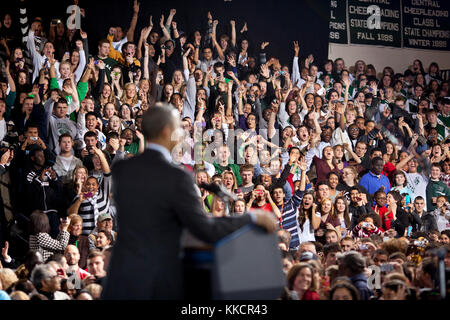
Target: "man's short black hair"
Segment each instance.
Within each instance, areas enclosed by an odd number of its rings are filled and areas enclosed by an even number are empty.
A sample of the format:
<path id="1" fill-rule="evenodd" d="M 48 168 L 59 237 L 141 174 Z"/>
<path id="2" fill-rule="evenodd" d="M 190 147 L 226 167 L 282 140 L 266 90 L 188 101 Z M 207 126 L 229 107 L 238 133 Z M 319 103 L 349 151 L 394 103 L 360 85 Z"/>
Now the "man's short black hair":
<path id="1" fill-rule="evenodd" d="M 93 137 L 97 139 L 98 139 L 97 133 L 91 131 L 87 131 L 84 135 L 83 139 L 85 140 L 88 137 Z"/>
<path id="2" fill-rule="evenodd" d="M 87 112 L 85 116 L 86 121 L 87 120 L 89 116 L 95 116 L 93 117 L 97 118 L 97 114 L 96 116 L 95 112 Z"/>
<path id="3" fill-rule="evenodd" d="M 73 140 L 72 136 L 68 133 L 67 132 L 62 134 L 58 137 L 58 142 L 61 143 L 62 139 L 66 137 L 68 137 L 72 140 Z"/>
<path id="4" fill-rule="evenodd" d="M 379 147 L 371 149 L 370 154 L 371 157 L 375 152 L 381 152 L 383 154 L 382 150 L 380 149 L 382 148 L 377 148 Z"/>
<path id="5" fill-rule="evenodd" d="M 326 258 L 328 254 L 331 253 L 337 252 L 341 252 L 341 247 L 339 243 L 327 243 L 329 244 L 325 244 L 323 248 L 324 255 Z M 329 230 L 334 231 L 336 230 L 331 230 L 331 229 Z"/>
<path id="6" fill-rule="evenodd" d="M 37 123 L 31 122 L 27 122 L 24 128 L 24 132 L 27 132 L 29 128 L 37 128 L 39 131 L 39 125 L 38 127 Z"/>
<path id="7" fill-rule="evenodd" d="M 106 136 L 106 142 L 109 142 L 110 139 L 119 139 L 119 134 L 117 132 L 113 131 L 109 132 Z"/>
<path id="8" fill-rule="evenodd" d="M 384 160 L 380 157 L 376 157 L 374 158 L 373 158 L 371 162 L 373 167 L 374 164 L 375 166 L 375 163 L 379 161 L 383 161 Z"/>

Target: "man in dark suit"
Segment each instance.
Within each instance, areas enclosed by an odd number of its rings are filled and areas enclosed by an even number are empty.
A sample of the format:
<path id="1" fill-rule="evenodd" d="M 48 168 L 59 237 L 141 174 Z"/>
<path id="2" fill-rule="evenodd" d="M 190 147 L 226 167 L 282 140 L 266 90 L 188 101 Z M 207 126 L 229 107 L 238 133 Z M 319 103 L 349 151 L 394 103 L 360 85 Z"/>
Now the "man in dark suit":
<path id="1" fill-rule="evenodd" d="M 132 159 L 120 162 L 113 168 L 114 196 L 118 212 L 118 227 L 120 231 L 113 251 L 102 296 L 103 299 L 183 299 L 183 287 L 182 264 L 180 257 L 180 239 L 183 228 L 187 228 L 192 234 L 201 240 L 210 243 L 215 242 L 243 226 L 253 222 L 272 232 L 276 229 L 276 221 L 266 213 L 258 211 L 237 217 L 210 218 L 205 215 L 199 197 L 195 192 L 193 179 L 187 172 L 172 164 L 170 152 L 177 143 L 176 132 L 180 125 L 179 114 L 173 107 L 167 105 L 152 107 L 145 113 L 142 126 L 148 143 L 147 149 L 143 154 Z"/>

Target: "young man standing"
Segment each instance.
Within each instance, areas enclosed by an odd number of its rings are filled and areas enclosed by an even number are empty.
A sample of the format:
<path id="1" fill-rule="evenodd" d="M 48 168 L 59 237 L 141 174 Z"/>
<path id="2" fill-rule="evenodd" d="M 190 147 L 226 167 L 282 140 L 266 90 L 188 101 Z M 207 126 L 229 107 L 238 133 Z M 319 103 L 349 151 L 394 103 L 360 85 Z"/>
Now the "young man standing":
<path id="1" fill-rule="evenodd" d="M 384 187 L 383 191 L 387 194 L 391 189 L 389 180 L 386 176 L 381 174 L 383 169 L 383 161 L 381 157 L 376 157 L 372 159 L 372 169 L 366 174 L 362 177 L 360 181 L 360 185 L 366 188 L 371 195 L 372 195 L 381 188 Z"/>
<path id="2" fill-rule="evenodd" d="M 412 232 L 422 231 L 427 233 L 438 229 L 435 217 L 430 213 L 429 213 L 424 210 L 425 206 L 425 199 L 419 196 L 414 199 L 414 209 L 412 212 L 413 218 L 414 216 L 414 221 L 420 221 L 420 223 L 414 223 Z"/>
<path id="3" fill-rule="evenodd" d="M 60 154 L 56 157 L 56 161 L 53 169 L 61 180 L 63 184 L 71 183 L 73 170 L 78 166 L 82 166 L 82 161 L 76 157 L 72 154 L 73 140 L 71 135 L 67 133 L 63 133 L 59 138 Z"/>
<path id="4" fill-rule="evenodd" d="M 239 187 L 245 195 L 252 191 L 253 191 L 254 187 L 253 179 L 254 175 L 254 166 L 249 164 L 245 164 L 247 165 L 243 165 L 240 169 L 240 174 L 242 179 L 242 183 Z"/>
<path id="5" fill-rule="evenodd" d="M 450 196 L 450 189 L 444 182 L 440 181 L 440 178 L 442 170 L 440 163 L 433 163 L 431 167 L 431 172 L 430 179 L 427 185 L 426 190 L 426 196 L 428 212 L 436 209 L 437 197 L 441 196 L 445 196 L 448 200 Z"/>

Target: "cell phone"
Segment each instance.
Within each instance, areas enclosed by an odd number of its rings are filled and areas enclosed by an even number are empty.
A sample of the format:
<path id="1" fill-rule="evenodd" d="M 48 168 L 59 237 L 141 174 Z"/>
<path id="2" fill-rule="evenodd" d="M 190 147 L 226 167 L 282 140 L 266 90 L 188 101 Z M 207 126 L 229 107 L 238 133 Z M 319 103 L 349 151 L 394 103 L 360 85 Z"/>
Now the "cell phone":
<path id="1" fill-rule="evenodd" d="M 381 264 L 380 269 L 381 272 L 390 272 L 394 270 L 394 266 L 392 264 L 388 263 L 383 263 L 385 264 Z"/>
<path id="2" fill-rule="evenodd" d="M 368 248 L 369 247 L 365 244 L 361 244 L 360 246 L 360 250 L 367 250 Z"/>
<path id="3" fill-rule="evenodd" d="M 366 222 L 363 222 L 362 225 L 363 228 L 369 228 L 370 226 L 370 224 Z"/>
<path id="4" fill-rule="evenodd" d="M 37 141 L 38 139 L 38 137 L 31 137 L 29 138 L 33 141 Z"/>
<path id="5" fill-rule="evenodd" d="M 94 62 L 94 65 L 98 65 L 99 63 L 98 59 L 97 61 L 96 59 Z"/>

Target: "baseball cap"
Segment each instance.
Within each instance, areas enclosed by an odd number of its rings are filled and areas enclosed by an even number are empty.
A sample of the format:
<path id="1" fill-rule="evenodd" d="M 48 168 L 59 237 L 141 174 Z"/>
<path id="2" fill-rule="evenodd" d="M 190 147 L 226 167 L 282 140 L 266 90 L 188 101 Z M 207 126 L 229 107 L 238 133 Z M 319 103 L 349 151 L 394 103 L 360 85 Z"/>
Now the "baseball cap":
<path id="1" fill-rule="evenodd" d="M 100 214 L 98 218 L 98 221 L 102 222 L 103 221 L 109 219 L 113 220 L 112 219 L 112 218 L 110 214 L 108 213 L 102 213 L 104 214 Z"/>

